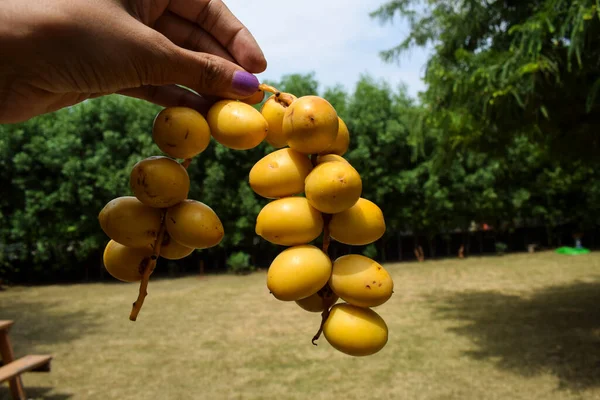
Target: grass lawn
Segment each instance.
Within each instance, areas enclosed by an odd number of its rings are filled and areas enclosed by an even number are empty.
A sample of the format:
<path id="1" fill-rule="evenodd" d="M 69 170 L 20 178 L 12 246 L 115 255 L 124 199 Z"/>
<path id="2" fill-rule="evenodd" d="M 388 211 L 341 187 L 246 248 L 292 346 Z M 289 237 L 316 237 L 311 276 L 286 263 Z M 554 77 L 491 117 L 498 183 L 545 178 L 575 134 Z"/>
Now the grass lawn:
<path id="1" fill-rule="evenodd" d="M 129 310 L 137 294 L 137 284 L 96 284 L 10 289 L 0 293 L 0 319 L 15 319 L 12 338 L 17 356 L 33 352 L 54 354 L 51 374 L 25 374 L 23 379 L 30 398 L 59 399 L 208 399 L 212 400 L 247 399 L 341 399 L 345 400 L 406 399 L 510 399 L 600 399 L 600 253 L 571 257 L 546 253 L 387 265 L 396 285 L 393 299 L 376 309 L 391 328 L 388 345 L 377 355 L 357 359 L 335 352 L 322 336 L 316 348 L 310 342 L 319 325 L 319 315 L 307 313 L 292 303 L 282 303 L 269 296 L 263 272 L 247 276 L 215 276 L 151 281 L 148 296 L 137 322 L 128 321 Z M 0 399 L 9 399 L 6 383 L 0 387 Z"/>

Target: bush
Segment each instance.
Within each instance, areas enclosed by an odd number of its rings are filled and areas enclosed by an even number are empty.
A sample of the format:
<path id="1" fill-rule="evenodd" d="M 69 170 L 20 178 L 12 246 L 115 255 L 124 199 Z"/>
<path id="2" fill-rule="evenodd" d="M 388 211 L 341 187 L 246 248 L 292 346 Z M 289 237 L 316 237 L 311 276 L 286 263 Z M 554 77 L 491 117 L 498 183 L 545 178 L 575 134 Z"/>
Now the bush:
<path id="1" fill-rule="evenodd" d="M 502 242 L 497 242 L 495 243 L 496 253 L 499 255 L 504 255 L 506 251 L 508 246 L 504 243 Z"/>
<path id="2" fill-rule="evenodd" d="M 250 265 L 250 255 L 244 252 L 239 251 L 231 254 L 227 261 L 227 267 L 229 272 L 236 274 L 247 274 L 255 271 L 255 267 Z"/>
<path id="3" fill-rule="evenodd" d="M 376 246 L 373 244 L 368 244 L 370 245 L 366 246 L 362 253 L 363 253 L 363 255 L 369 258 L 374 259 L 377 257 L 378 253 Z"/>

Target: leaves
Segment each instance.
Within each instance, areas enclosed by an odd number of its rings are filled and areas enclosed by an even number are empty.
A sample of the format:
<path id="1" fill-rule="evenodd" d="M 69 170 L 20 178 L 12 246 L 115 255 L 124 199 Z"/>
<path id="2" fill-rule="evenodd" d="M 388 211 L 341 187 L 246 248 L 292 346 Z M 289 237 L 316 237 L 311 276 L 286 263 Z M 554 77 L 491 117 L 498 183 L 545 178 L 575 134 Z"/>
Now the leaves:
<path id="1" fill-rule="evenodd" d="M 566 85 L 578 80 L 563 74 L 560 81 L 552 79 L 557 64 L 562 72 L 565 61 L 540 55 L 534 62 L 513 65 L 518 74 L 511 73 L 512 64 L 502 64 L 507 51 L 471 52 L 458 45 L 452 62 L 440 57 L 432 59 L 428 75 L 434 83 L 421 105 L 407 95 L 406 87 L 394 88 L 368 75 L 361 76 L 351 94 L 338 85 L 320 91 L 313 74 L 290 75 L 275 84 L 281 90 L 297 94 L 320 94 L 334 104 L 350 130 L 350 148 L 344 156 L 357 169 L 363 181 L 363 196 L 381 206 L 388 227 L 384 241 L 401 233 L 431 237 L 471 227 L 472 223 L 487 223 L 501 230 L 526 225 L 553 227 L 568 222 L 581 227 L 600 223 L 600 169 L 584 159 L 559 160 L 553 155 L 550 137 L 578 122 L 579 114 L 556 125 L 558 93 L 547 92 L 535 101 L 540 113 L 535 122 L 524 123 L 532 109 L 530 97 L 523 90 L 523 79 L 542 79 Z M 60 276 L 78 277 L 91 264 L 98 267 L 107 238 L 98 225 L 97 214 L 110 199 L 131 194 L 128 183 L 131 167 L 145 157 L 162 154 L 151 140 L 152 123 L 160 108 L 138 100 L 110 95 L 19 124 L 0 126 L 0 182 L 4 190 L 0 200 L 0 276 L 25 279 Z M 231 255 L 241 251 L 251 256 L 253 264 L 264 266 L 281 249 L 258 238 L 254 229 L 257 215 L 269 200 L 256 195 L 248 185 L 248 173 L 256 162 L 275 149 L 264 143 L 248 152 L 229 149 L 214 141 L 188 168 L 191 181 L 189 197 L 203 202 L 213 208 L 225 226 L 225 237 L 217 249 L 199 251 L 200 256 L 213 255 L 211 267 L 224 267 Z M 578 105 L 588 100 L 584 91 L 578 96 Z M 375 255 L 375 245 L 362 250 Z M 580 137 L 589 135 L 586 124 Z M 477 88 L 476 96 L 468 88 Z M 485 108 L 482 103 L 494 102 Z"/>
<path id="2" fill-rule="evenodd" d="M 439 153 L 451 158 L 457 148 L 491 151 L 502 149 L 515 137 L 526 134 L 562 159 L 586 159 L 597 162 L 600 149 L 594 126 L 600 123 L 597 98 L 597 61 L 600 54 L 600 17 L 598 0 L 548 0 L 513 2 L 491 2 L 480 0 L 444 0 L 389 1 L 370 15 L 388 23 L 394 15 L 408 22 L 410 29 L 397 47 L 384 51 L 382 58 L 387 61 L 397 60 L 408 48 L 434 43 L 435 49 L 427 64 L 425 79 L 428 87 L 422 98 L 431 113 L 427 123 L 445 137 L 439 142 L 450 147 Z M 564 137 L 575 136 L 578 141 L 565 141 Z"/>
<path id="3" fill-rule="evenodd" d="M 45 273 L 68 270 L 102 249 L 107 239 L 99 228 L 96 216 L 105 204 L 114 197 L 129 194 L 129 172 L 134 163 L 146 155 L 157 151 L 150 138 L 152 120 L 146 116 L 155 114 L 157 107 L 115 96 L 98 100 L 56 113 L 42 116 L 21 124 L 0 126 L 0 152 L 4 167 L 0 180 L 9 193 L 0 203 L 0 207 L 4 220 L 0 229 L 0 241 L 20 249 L 18 259 L 23 263 L 33 263 L 39 272 L 44 264 Z M 0 268 L 16 268 L 14 257 L 0 258 Z"/>

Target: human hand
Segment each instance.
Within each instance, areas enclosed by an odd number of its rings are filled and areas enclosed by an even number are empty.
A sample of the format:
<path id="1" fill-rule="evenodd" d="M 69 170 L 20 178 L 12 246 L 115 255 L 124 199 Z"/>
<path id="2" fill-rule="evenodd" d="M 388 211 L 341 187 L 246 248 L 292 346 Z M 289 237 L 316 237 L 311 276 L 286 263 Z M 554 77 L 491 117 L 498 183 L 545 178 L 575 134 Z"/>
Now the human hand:
<path id="1" fill-rule="evenodd" d="M 30 0 L 2 0 L 0 6 L 0 123 L 15 123 L 96 97 L 116 93 L 143 99 L 162 106 L 186 106 L 205 112 L 215 98 L 245 98 L 257 91 L 259 83 L 253 74 L 266 70 L 266 61 L 261 50 L 250 33 L 220 0 Z M 177 85 L 183 85 L 198 93 L 196 94 Z"/>

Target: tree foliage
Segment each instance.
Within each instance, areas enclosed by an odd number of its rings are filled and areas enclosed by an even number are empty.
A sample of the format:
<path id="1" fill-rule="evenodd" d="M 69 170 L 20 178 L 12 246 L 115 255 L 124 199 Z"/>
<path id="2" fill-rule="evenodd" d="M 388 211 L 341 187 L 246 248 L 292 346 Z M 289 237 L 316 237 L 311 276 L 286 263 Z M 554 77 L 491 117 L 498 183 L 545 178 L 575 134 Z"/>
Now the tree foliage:
<path id="1" fill-rule="evenodd" d="M 442 155 L 449 155 L 459 148 L 477 149 L 497 155 L 518 136 L 525 135 L 549 150 L 554 157 L 568 161 L 586 158 L 597 162 L 600 149 L 600 137 L 597 130 L 600 106 L 597 95 L 600 88 L 600 78 L 598 74 L 600 50 L 600 10 L 595 0 L 510 0 L 498 1 L 476 0 L 398 0 L 388 2 L 370 14 L 386 23 L 398 16 L 409 22 L 410 32 L 396 47 L 383 51 L 382 56 L 386 61 L 397 60 L 408 49 L 414 46 L 431 46 L 433 52 L 427 63 L 425 78 L 428 88 L 421 96 L 426 111 L 415 134 L 434 131 L 441 137 Z"/>
<path id="2" fill-rule="evenodd" d="M 574 229 L 585 229 L 600 223 L 600 182 L 598 169 L 583 160 L 565 163 L 552 158 L 548 145 L 542 145 L 531 135 L 522 132 L 508 141 L 501 154 L 491 158 L 484 150 L 457 151 L 444 168 L 439 168 L 433 155 L 445 139 L 433 130 L 423 131 L 420 142 L 415 141 L 415 121 L 429 110 L 427 105 L 417 104 L 402 87 L 394 88 L 367 75 L 361 77 L 351 93 L 338 86 L 321 89 L 313 74 L 287 76 L 273 84 L 281 90 L 299 95 L 320 94 L 333 104 L 350 129 L 350 148 L 345 156 L 360 173 L 363 183 L 363 196 L 379 205 L 385 214 L 387 233 L 374 247 L 352 249 L 384 259 L 386 245 L 403 235 L 414 235 L 420 242 L 441 235 L 447 237 L 457 230 L 468 231 L 473 223 L 488 223 L 498 231 L 509 232 L 519 226 L 541 226 L 552 236 L 559 226 L 571 224 Z M 129 174 L 134 164 L 145 157 L 162 154 L 151 140 L 152 122 L 160 109 L 141 101 L 117 96 L 108 96 L 19 124 L 0 126 L 0 180 L 3 190 L 0 200 L 0 278 L 21 281 L 66 278 L 80 279 L 85 269 L 102 270 L 101 254 L 108 239 L 98 224 L 97 215 L 107 202 L 118 196 L 130 195 Z M 195 252 L 188 262 L 204 260 L 219 268 L 242 269 L 265 266 L 282 249 L 259 238 L 254 231 L 256 216 L 268 200 L 256 195 L 248 185 L 248 175 L 255 162 L 275 149 L 264 143 L 248 152 L 228 149 L 214 141 L 189 167 L 191 186 L 189 197 L 204 202 L 215 210 L 224 224 L 225 238 L 217 248 Z"/>
<path id="3" fill-rule="evenodd" d="M 139 101 L 132 101 L 118 97 L 110 97 L 97 101 L 93 101 L 56 113 L 41 116 L 21 124 L 0 125 L 0 183 L 5 190 L 0 198 L 0 270 L 25 268 L 28 272 L 41 275 L 66 270 L 72 266 L 79 268 L 107 242 L 99 227 L 97 217 L 99 211 L 111 198 L 131 194 L 129 187 L 129 172 L 136 162 L 153 154 L 154 148 L 149 132 L 153 122 L 148 116 L 156 113 L 158 108 Z"/>

